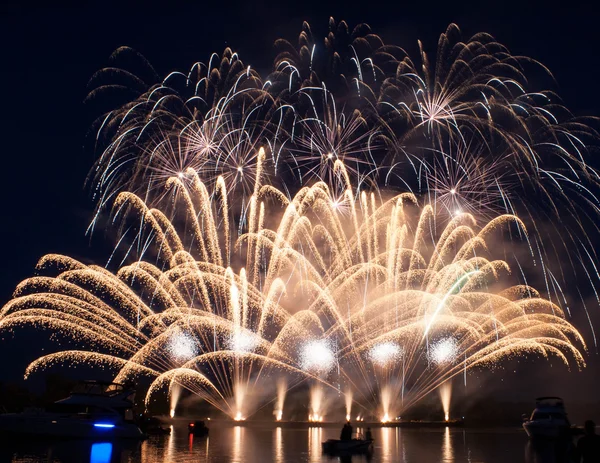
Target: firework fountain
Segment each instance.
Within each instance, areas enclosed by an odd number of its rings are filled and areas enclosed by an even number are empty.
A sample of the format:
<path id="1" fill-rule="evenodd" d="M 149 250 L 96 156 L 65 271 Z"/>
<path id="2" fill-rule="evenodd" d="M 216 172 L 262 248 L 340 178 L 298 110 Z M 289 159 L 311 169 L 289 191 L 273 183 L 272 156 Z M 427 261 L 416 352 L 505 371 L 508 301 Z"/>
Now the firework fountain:
<path id="1" fill-rule="evenodd" d="M 478 228 L 470 213 L 457 216 L 440 225 L 431 206 L 420 207 L 413 194 L 403 193 L 378 202 L 361 193 L 356 200 L 348 183 L 343 208 L 333 204 L 330 188 L 323 182 L 302 189 L 290 201 L 271 185 L 258 186 L 250 204 L 248 229 L 230 246 L 224 245 L 229 236 L 219 212 L 228 209 L 225 196 L 209 194 L 195 172 L 189 169 L 183 181 L 177 176 L 168 182 L 173 191 L 173 220 L 166 220 L 167 213 L 151 208 L 130 192 L 118 195 L 115 214 L 126 214 L 141 228 L 134 234 L 141 243 L 151 241 L 155 246 L 154 264 L 141 260 L 122 267 L 115 275 L 98 266 L 87 266 L 67 257 L 51 255 L 40 260 L 39 269 L 56 268 L 57 277 L 33 277 L 20 284 L 13 299 L 2 310 L 2 329 L 28 324 L 58 332 L 89 348 L 63 351 L 41 357 L 28 367 L 26 374 L 57 362 L 97 363 L 118 369 L 117 382 L 145 375 L 153 379 L 146 399 L 165 386 L 172 395 L 174 386 L 189 389 L 235 419 L 244 419 L 270 398 L 259 394 L 273 378 L 285 377 L 290 386 L 306 380 L 310 383 L 310 419 L 321 422 L 326 388 L 351 390 L 354 402 L 369 410 L 380 409 L 383 416 L 394 416 L 467 368 L 484 367 L 520 353 L 532 352 L 584 365 L 580 350 L 586 346 L 581 336 L 565 319 L 563 311 L 528 285 L 506 286 L 510 269 L 506 261 L 489 258 L 488 242 L 504 228 L 514 227 L 526 234 L 523 223 L 514 216 L 502 215 Z M 181 210 L 184 233 L 178 233 L 176 223 Z"/>
<path id="2" fill-rule="evenodd" d="M 174 72 L 158 82 L 150 65 L 131 49 L 119 49 L 112 58 L 139 65 L 140 75 L 114 66 L 93 76 L 90 100 L 118 87 L 104 84 L 106 73 L 126 80 L 139 97 L 99 119 L 94 143 L 102 152 L 90 178 L 98 206 L 91 231 L 110 204 L 119 239 L 108 268 L 83 264 L 67 256 L 45 255 L 38 264 L 39 275 L 23 281 L 0 313 L 0 328 L 6 331 L 32 324 L 76 345 L 36 359 L 26 370 L 26 375 L 56 363 L 100 365 L 115 370 L 115 381 L 149 379 L 147 402 L 168 392 L 173 413 L 183 388 L 239 421 L 271 402 L 277 421 L 283 417 L 287 389 L 305 383 L 310 391 L 309 420 L 323 421 L 330 391 L 342 394 L 347 417 L 374 413 L 387 422 L 438 389 L 448 420 L 452 378 L 473 369 L 491 367 L 515 355 L 535 354 L 583 367 L 586 343 L 561 306 L 563 270 L 552 269 L 550 249 L 570 248 L 572 259 L 594 284 L 586 263 L 596 261 L 585 234 L 585 206 L 597 211 L 597 172 L 586 164 L 586 140 L 597 135 L 586 121 L 574 119 L 551 92 L 526 90 L 525 68 L 535 61 L 512 55 L 485 33 L 462 42 L 455 25 L 441 36 L 434 67 L 421 46 L 419 66 L 401 48 L 385 44 L 363 24 L 350 33 L 345 23 L 333 23 L 320 51 L 305 23 L 297 47 L 280 39 L 272 74 L 263 79 L 229 50 L 182 73 Z M 528 284 L 516 250 L 521 245 L 540 264 L 545 296 Z M 559 241 L 554 238 L 553 217 L 574 219 Z M 537 226 L 539 217 L 550 223 L 549 227 Z"/>

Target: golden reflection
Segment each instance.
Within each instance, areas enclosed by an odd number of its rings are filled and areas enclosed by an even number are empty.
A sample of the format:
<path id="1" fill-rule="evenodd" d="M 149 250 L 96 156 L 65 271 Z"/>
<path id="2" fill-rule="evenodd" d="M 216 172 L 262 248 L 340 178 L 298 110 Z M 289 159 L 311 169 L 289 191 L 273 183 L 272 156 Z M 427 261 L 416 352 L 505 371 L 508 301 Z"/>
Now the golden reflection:
<path id="1" fill-rule="evenodd" d="M 166 449 L 166 458 L 162 458 L 166 461 L 171 461 L 175 459 L 177 455 L 177 451 L 175 443 L 175 428 L 172 424 L 171 427 L 171 431 L 168 438 Z"/>
<path id="2" fill-rule="evenodd" d="M 237 462 L 241 461 L 242 455 L 242 444 L 244 428 L 240 426 L 235 426 L 233 429 L 233 440 L 232 457 L 232 461 Z"/>
<path id="3" fill-rule="evenodd" d="M 446 426 L 444 431 L 444 435 L 442 445 L 442 457 L 443 457 L 442 461 L 446 462 L 450 462 L 454 461 L 454 453 L 450 436 L 450 427 Z"/>
<path id="4" fill-rule="evenodd" d="M 392 450 L 392 444 L 393 434 L 392 436 L 393 429 L 388 427 L 380 427 L 381 435 L 381 462 L 383 463 L 390 462 L 394 461 L 394 456 Z"/>
<path id="5" fill-rule="evenodd" d="M 404 440 L 402 435 L 402 431 L 399 427 L 398 431 L 398 435 L 397 438 L 400 444 L 400 449 L 402 457 L 402 461 L 406 462 L 408 461 L 407 450 L 406 442 Z"/>
<path id="6" fill-rule="evenodd" d="M 354 430 L 355 436 L 352 437 L 354 437 L 362 439 L 364 438 L 365 430 L 364 428 L 360 427 L 357 426 Z"/>
<path id="7" fill-rule="evenodd" d="M 322 428 L 318 427 L 309 427 L 308 431 L 309 447 L 309 463 L 316 463 L 321 462 L 321 452 L 322 432 Z"/>
<path id="8" fill-rule="evenodd" d="M 274 431 L 274 459 L 275 463 L 283 463 L 283 454 L 282 431 L 282 427 L 276 427 Z"/>

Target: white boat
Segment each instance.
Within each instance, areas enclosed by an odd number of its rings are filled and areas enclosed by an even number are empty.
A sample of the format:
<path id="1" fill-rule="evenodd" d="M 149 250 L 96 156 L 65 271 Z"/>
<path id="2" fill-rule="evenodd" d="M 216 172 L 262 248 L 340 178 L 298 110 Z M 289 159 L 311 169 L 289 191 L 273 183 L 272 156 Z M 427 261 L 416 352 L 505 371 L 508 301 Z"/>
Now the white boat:
<path id="1" fill-rule="evenodd" d="M 69 397 L 54 403 L 48 410 L 30 409 L 20 413 L 4 414 L 0 415 L 0 434 L 45 436 L 52 437 L 101 439 L 122 438 L 131 438 L 140 439 L 145 437 L 138 426 L 133 422 L 132 399 L 134 392 L 127 390 L 120 384 L 91 381 L 86 381 L 79 384 Z"/>
<path id="2" fill-rule="evenodd" d="M 530 438 L 557 438 L 569 435 L 571 426 L 566 413 L 563 400 L 558 397 L 541 397 L 536 399 L 536 406 L 530 418 L 523 421 L 523 427 Z"/>

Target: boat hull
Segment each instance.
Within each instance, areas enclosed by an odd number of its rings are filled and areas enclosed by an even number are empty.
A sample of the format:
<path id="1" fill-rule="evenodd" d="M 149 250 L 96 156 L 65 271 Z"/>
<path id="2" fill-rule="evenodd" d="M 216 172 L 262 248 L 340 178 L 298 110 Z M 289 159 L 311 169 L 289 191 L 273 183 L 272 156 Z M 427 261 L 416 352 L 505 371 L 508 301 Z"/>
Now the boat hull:
<path id="1" fill-rule="evenodd" d="M 533 439 L 555 439 L 569 436 L 570 431 L 570 427 L 562 423 L 558 423 L 534 421 L 528 421 L 523 423 L 523 427 L 529 437 Z"/>
<path id="2" fill-rule="evenodd" d="M 57 438 L 74 438 L 107 440 L 113 439 L 143 439 L 145 436 L 135 424 L 126 422 L 116 423 L 99 423 L 95 421 L 49 414 L 12 414 L 0 415 L 0 434 L 7 435 L 20 435 L 43 436 Z"/>
<path id="3" fill-rule="evenodd" d="M 368 453 L 372 451 L 372 441 L 353 439 L 349 441 L 331 440 L 322 443 L 322 449 L 324 453 L 331 454 L 351 454 Z"/>

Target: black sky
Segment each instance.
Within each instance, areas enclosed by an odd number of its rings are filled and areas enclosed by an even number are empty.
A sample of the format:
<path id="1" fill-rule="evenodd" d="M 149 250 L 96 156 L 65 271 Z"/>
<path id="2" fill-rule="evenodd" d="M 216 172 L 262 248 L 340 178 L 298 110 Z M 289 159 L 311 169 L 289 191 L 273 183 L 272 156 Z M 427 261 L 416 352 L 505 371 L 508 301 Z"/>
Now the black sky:
<path id="1" fill-rule="evenodd" d="M 162 75 L 173 69 L 186 70 L 194 61 L 206 61 L 212 52 L 221 52 L 226 45 L 239 52 L 243 61 L 260 70 L 269 68 L 273 58 L 272 42 L 279 36 L 295 41 L 303 20 L 309 21 L 316 36 L 325 36 L 329 16 L 345 20 L 352 26 L 365 21 L 387 42 L 397 44 L 414 51 L 419 38 L 433 54 L 439 36 L 450 22 L 457 22 L 466 37 L 481 31 L 489 32 L 516 54 L 532 56 L 549 67 L 558 82 L 558 92 L 575 115 L 600 115 L 600 66 L 597 59 L 600 36 L 597 15 L 588 2 L 489 2 L 375 1 L 349 2 L 308 1 L 278 2 L 248 0 L 244 2 L 214 1 L 210 2 L 55 2 L 51 7 L 20 1 L 4 3 L 0 8 L 0 42 L 2 49 L 0 60 L 0 202 L 0 244 L 2 248 L 0 266 L 0 306 L 6 302 L 17 284 L 32 274 L 35 263 L 42 255 L 55 252 L 69 255 L 87 262 L 106 263 L 111 244 L 98 234 L 91 244 L 84 234 L 94 208 L 83 182 L 94 159 L 93 153 L 82 148 L 91 121 L 99 115 L 83 104 L 87 82 L 94 72 L 107 64 L 110 53 L 119 46 L 128 45 L 143 53 Z M 7 367 L 0 369 L 0 381 L 20 376 L 27 362 L 35 357 L 34 344 L 6 340 L 0 343 L 0 357 Z M 600 370 L 597 355 L 592 353 L 592 369 L 577 377 L 591 391 L 597 381 Z"/>

